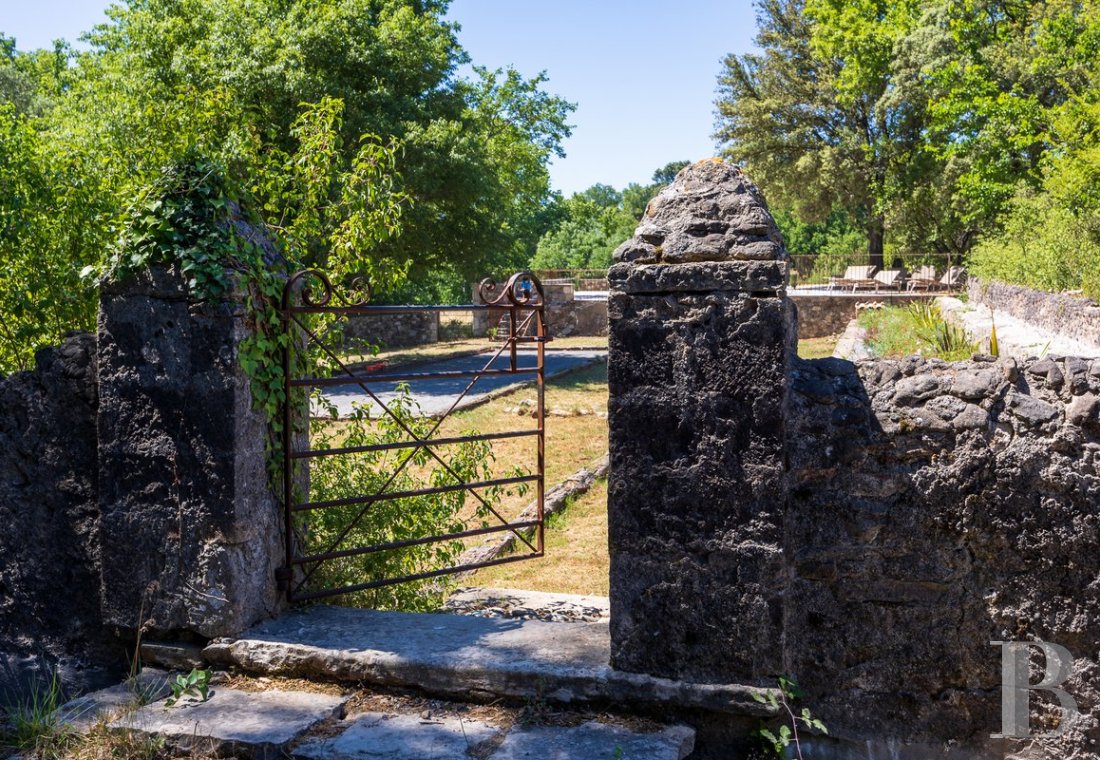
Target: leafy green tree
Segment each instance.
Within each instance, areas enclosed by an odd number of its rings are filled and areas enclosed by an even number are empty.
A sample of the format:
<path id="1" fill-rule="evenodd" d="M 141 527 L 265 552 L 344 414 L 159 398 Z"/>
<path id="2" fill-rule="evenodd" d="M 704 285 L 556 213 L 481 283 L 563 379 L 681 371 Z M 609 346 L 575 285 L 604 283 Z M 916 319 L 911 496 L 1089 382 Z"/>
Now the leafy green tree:
<path id="1" fill-rule="evenodd" d="M 596 185 L 587 190 L 576 194 L 562 204 L 567 217 L 556 228 L 546 233 L 539 242 L 537 253 L 530 264 L 534 269 L 563 269 L 604 268 L 611 264 L 611 254 L 618 245 L 632 234 L 638 220 L 622 208 L 622 194 L 606 185 Z"/>
<path id="2" fill-rule="evenodd" d="M 21 366 L 35 346 L 56 340 L 63 328 L 90 328 L 95 292 L 71 278 L 90 265 L 102 265 L 132 200 L 184 156 L 206 156 L 222 167 L 244 197 L 296 252 L 293 259 L 346 271 L 354 265 L 377 274 L 384 292 L 408 278 L 424 280 L 426 299 L 492 270 L 520 266 L 534 254 L 536 243 L 553 221 L 547 164 L 569 132 L 570 104 L 543 91 L 544 76 L 526 79 L 514 72 L 477 69 L 472 81 L 458 77 L 457 68 L 469 59 L 455 38 L 456 26 L 444 20 L 447 3 L 435 0 L 130 0 L 109 9 L 110 20 L 89 34 L 90 52 L 74 53 L 62 44 L 51 51 L 19 53 L 7 37 L 0 46 L 0 96 L 8 105 L 3 115 L 10 150 L 22 158 L 3 168 L 23 189 L 0 200 L 19 223 L 5 231 L 5 247 L 28 261 L 41 258 L 73 281 L 56 297 L 37 296 L 27 317 L 51 328 L 26 337 L 28 344 L 0 361 L 0 367 Z M 398 198 L 405 236 L 395 237 L 396 220 L 382 217 Z M 6 318 L 18 305 L 11 294 L 0 306 Z M 76 294 L 80 309 L 66 307 L 64 293 Z M 20 231 L 34 221 L 34 241 Z M 22 293 L 53 293 L 43 286 Z"/>
<path id="3" fill-rule="evenodd" d="M 1038 2 L 959 1 L 944 3 L 941 26 L 954 60 L 933 68 L 929 80 L 934 93 L 930 138 L 957 169 L 957 197 L 984 233 L 971 258 L 972 269 L 985 276 L 1052 290 L 1079 289 L 1100 297 L 1100 143 L 1100 5 L 1095 0 Z"/>
<path id="4" fill-rule="evenodd" d="M 34 117 L 17 111 L 15 103 L 0 103 L 0 217 L 0 259 L 4 267 L 4 286 L 0 291 L 0 373 L 29 367 L 38 348 L 58 341 L 68 330 L 91 327 L 95 314 L 94 289 L 78 275 L 84 266 L 96 263 L 111 244 L 110 229 L 99 220 L 110 219 L 111 203 L 96 192 L 96 185 L 88 180 L 85 167 L 57 145 L 52 136 L 38 129 Z"/>
<path id="5" fill-rule="evenodd" d="M 476 70 L 474 82 L 458 79 L 455 70 L 469 59 L 456 40 L 456 25 L 443 20 L 447 2 L 412 0 L 322 0 L 318 2 L 263 0 L 240 3 L 223 0 L 145 0 L 133 3 L 93 35 L 99 67 L 119 76 L 118 89 L 165 87 L 171 92 L 225 92 L 227 99 L 246 116 L 241 142 L 259 139 L 285 151 L 292 150 L 291 126 L 299 104 L 334 96 L 345 103 L 340 133 L 345 156 L 354 152 L 362 133 L 396 138 L 403 146 L 396 165 L 410 201 L 403 235 L 381 246 L 382 255 L 404 262 L 413 277 L 443 269 L 460 277 L 474 277 L 500 260 L 503 267 L 528 259 L 539 235 L 537 217 L 549 195 L 547 164 L 569 132 L 566 120 L 573 106 L 542 91 L 543 75 L 525 81 L 514 71 Z"/>
<path id="6" fill-rule="evenodd" d="M 691 161 L 674 161 L 667 164 L 663 167 L 655 171 L 652 177 L 652 182 L 656 185 L 664 186 L 672 183 L 679 171 L 689 165 Z"/>
<path id="7" fill-rule="evenodd" d="M 726 144 L 727 155 L 746 166 L 777 206 L 792 209 L 803 221 L 822 221 L 838 208 L 863 221 L 872 262 L 881 264 L 886 232 L 886 191 L 899 167 L 908 165 L 908 157 L 920 135 L 922 110 L 917 103 L 890 98 L 893 81 L 891 65 L 892 47 L 912 29 L 916 3 L 890 3 L 874 0 L 847 3 L 836 0 L 763 0 L 759 5 L 757 43 L 763 52 L 727 57 L 720 80 L 717 137 Z"/>
<path id="8" fill-rule="evenodd" d="M 611 254 L 622 242 L 630 237 L 642 217 L 649 202 L 689 161 L 670 162 L 654 172 L 652 184 L 642 185 L 633 182 L 621 191 L 599 182 L 567 200 L 558 202 L 547 230 L 540 240 L 531 267 L 539 269 L 558 269 L 605 268 L 611 265 Z"/>

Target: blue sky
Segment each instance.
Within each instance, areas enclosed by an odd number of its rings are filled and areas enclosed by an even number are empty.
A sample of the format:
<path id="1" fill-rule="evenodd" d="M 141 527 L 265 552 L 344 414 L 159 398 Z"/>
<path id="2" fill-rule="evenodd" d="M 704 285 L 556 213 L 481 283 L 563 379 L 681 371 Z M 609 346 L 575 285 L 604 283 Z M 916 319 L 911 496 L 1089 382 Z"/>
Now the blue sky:
<path id="1" fill-rule="evenodd" d="M 579 105 L 573 117 L 574 135 L 566 144 L 567 157 L 556 161 L 551 170 L 554 187 L 568 194 L 600 181 L 620 188 L 630 182 L 647 182 L 654 170 L 673 160 L 693 160 L 713 155 L 713 103 L 721 59 L 729 52 L 742 53 L 751 49 L 756 15 L 748 0 L 453 0 L 448 18 L 461 23 L 460 39 L 475 63 L 495 69 L 512 64 L 527 77 L 545 69 L 549 77 L 548 89 Z M 20 50 L 48 46 L 55 37 L 73 41 L 103 17 L 110 0 L 0 0 L 0 31 L 16 38 Z"/>

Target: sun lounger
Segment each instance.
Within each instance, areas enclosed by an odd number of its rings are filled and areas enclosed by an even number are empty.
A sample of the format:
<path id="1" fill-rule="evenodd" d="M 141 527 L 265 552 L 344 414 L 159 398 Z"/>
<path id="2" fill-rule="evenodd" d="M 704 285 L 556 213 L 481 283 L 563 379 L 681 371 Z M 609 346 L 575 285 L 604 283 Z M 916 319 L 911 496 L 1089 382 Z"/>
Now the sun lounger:
<path id="1" fill-rule="evenodd" d="M 940 285 L 948 290 L 956 290 L 961 288 L 966 280 L 966 272 L 965 267 L 959 266 L 951 266 L 945 273 L 940 281 Z"/>
<path id="2" fill-rule="evenodd" d="M 904 269 L 887 269 L 876 273 L 873 278 L 877 284 L 877 289 L 880 288 L 892 290 L 901 290 L 905 280 L 905 273 Z"/>
<path id="3" fill-rule="evenodd" d="M 911 291 L 920 290 L 930 290 L 937 287 L 939 284 L 936 273 L 935 267 L 930 265 L 923 265 L 918 268 L 908 280 L 907 286 L 907 290 Z"/>
<path id="4" fill-rule="evenodd" d="M 830 283 L 830 288 L 851 288 L 853 292 L 862 287 L 871 289 L 878 288 L 878 282 L 873 278 L 877 272 L 877 267 L 872 265 L 864 266 L 848 266 L 843 277 L 832 277 Z"/>

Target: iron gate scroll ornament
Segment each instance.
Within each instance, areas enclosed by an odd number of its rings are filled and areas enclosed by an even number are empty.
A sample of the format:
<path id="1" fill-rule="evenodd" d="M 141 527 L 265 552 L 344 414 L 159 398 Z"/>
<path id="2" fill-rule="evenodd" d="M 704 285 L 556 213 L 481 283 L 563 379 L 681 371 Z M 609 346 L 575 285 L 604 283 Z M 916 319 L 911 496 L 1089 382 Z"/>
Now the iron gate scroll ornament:
<path id="1" fill-rule="evenodd" d="M 552 339 L 547 335 L 543 289 L 537 277 L 526 271 L 513 274 L 503 286 L 488 277 L 479 284 L 480 304 L 413 306 L 370 305 L 371 289 L 365 278 L 350 282 L 347 296 L 338 293 L 327 276 L 318 270 L 302 270 L 289 278 L 284 288 L 280 308 L 283 329 L 288 336 L 283 349 L 282 468 L 286 563 L 277 578 L 289 601 L 297 602 L 370 589 L 391 584 L 420 580 L 544 556 L 545 433 L 544 420 L 545 373 L 545 343 Z M 306 321 L 306 315 L 327 314 L 343 318 L 362 315 L 384 316 L 457 310 L 503 312 L 507 321 L 507 336 L 482 369 L 430 372 L 365 373 L 349 366 Z M 414 456 L 408 455 L 377 491 L 340 499 L 312 502 L 296 493 L 294 468 L 297 461 L 381 451 L 423 449 L 456 483 L 403 491 L 388 490 Z M 366 578 L 361 582 L 335 588 L 311 588 L 309 581 L 326 561 L 446 541 L 455 541 L 498 532 L 514 532 L 521 550 L 505 557 L 391 577 Z M 313 449 L 306 438 L 305 448 L 295 448 L 302 414 L 309 415 L 308 402 L 295 411 L 294 390 L 355 385 L 408 436 L 408 440 L 361 446 Z M 345 540 L 373 505 L 379 502 L 467 490 L 498 523 L 468 530 L 361 546 L 344 546 Z M 532 429 L 432 438 L 482 377 L 501 375 L 534 375 L 537 389 L 536 427 Z M 435 447 L 522 437 L 537 438 L 537 461 L 535 474 L 467 482 L 436 452 Z M 376 384 L 459 377 L 471 380 L 425 436 L 419 436 L 383 402 L 371 387 Z M 325 551 L 302 555 L 295 539 L 298 516 L 311 511 L 351 506 L 362 507 Z M 523 483 L 535 483 L 537 506 L 536 519 L 508 522 L 479 490 Z M 329 376 L 295 376 L 293 352 L 307 350 L 315 345 L 335 369 Z M 535 344 L 537 361 L 534 367 L 518 365 L 518 344 Z M 507 348 L 509 361 L 504 369 L 493 366 Z"/>

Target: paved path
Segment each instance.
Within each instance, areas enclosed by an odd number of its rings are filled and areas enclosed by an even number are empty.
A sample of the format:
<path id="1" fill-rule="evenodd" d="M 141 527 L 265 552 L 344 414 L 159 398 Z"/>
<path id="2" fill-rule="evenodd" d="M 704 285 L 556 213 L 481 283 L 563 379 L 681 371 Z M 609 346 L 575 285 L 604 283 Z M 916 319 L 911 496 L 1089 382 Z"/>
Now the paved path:
<path id="1" fill-rule="evenodd" d="M 471 381 L 473 377 L 444 377 L 406 381 L 413 399 L 425 417 L 445 413 Z M 547 376 L 582 367 L 606 356 L 606 350 L 564 350 L 545 352 L 545 369 Z M 483 400 L 488 394 L 513 385 L 520 385 L 534 381 L 534 373 L 515 375 L 493 375 L 480 377 L 463 400 L 461 407 Z M 370 405 L 372 414 L 378 411 L 378 406 L 359 385 L 351 384 L 327 388 L 327 395 L 342 416 L 350 415 L 355 403 Z M 452 358 L 416 366 L 410 373 L 427 373 L 452 371 L 476 371 L 486 366 L 494 352 Z M 397 382 L 371 382 L 366 385 L 382 402 L 387 404 L 399 396 Z M 518 361 L 518 367 L 534 368 L 536 362 L 535 351 L 520 351 Z M 508 357 L 502 354 L 492 365 L 492 369 L 505 369 L 509 366 Z"/>
<path id="2" fill-rule="evenodd" d="M 989 307 L 980 304 L 966 303 L 951 297 L 942 297 L 938 299 L 941 310 L 948 319 L 962 325 L 974 340 L 988 341 L 995 323 L 1001 355 L 1022 359 L 1047 355 L 1060 356 L 1072 356 L 1084 358 L 1100 358 L 1100 347 L 1066 337 L 1019 319 L 1001 311 L 991 311 Z"/>
<path id="3" fill-rule="evenodd" d="M 236 639 L 216 639 L 201 652 L 207 667 L 234 665 L 259 677 L 226 679 L 225 670 L 215 670 L 207 702 L 191 694 L 169 709 L 164 701 L 169 673 L 142 672 L 141 703 L 132 688 L 124 685 L 84 697 L 62 708 L 61 719 L 80 732 L 105 720 L 111 729 L 161 737 L 169 747 L 244 756 L 259 760 L 289 757 L 313 760 L 461 760 L 476 757 L 491 760 L 683 760 L 692 752 L 696 733 L 689 726 L 671 723 L 673 714 L 736 716 L 741 725 L 778 712 L 759 700 L 768 690 L 738 684 L 690 683 L 610 669 L 610 631 L 605 617 L 590 623 L 545 622 L 527 618 L 390 612 L 319 606 L 297 609 L 257 625 Z M 529 608 L 563 604 L 606 607 L 606 599 L 496 590 L 496 596 L 515 597 Z M 542 704 L 547 721 L 523 721 L 514 704 Z M 402 697 L 371 686 L 410 688 L 416 692 Z M 668 722 L 628 717 L 639 713 L 669 715 Z M 319 679 L 325 686 L 306 687 L 309 679 Z M 493 702 L 496 707 L 482 709 L 468 701 L 475 703 Z M 600 722 L 593 722 L 592 706 L 601 712 Z"/>

